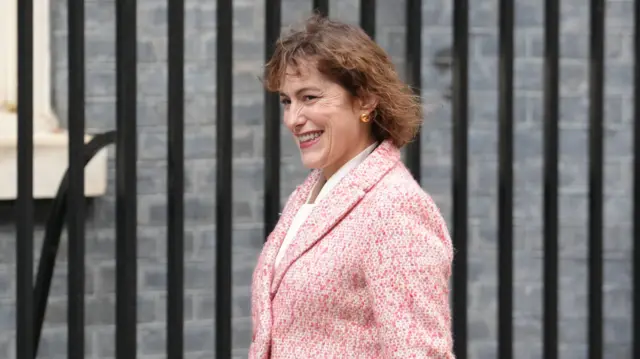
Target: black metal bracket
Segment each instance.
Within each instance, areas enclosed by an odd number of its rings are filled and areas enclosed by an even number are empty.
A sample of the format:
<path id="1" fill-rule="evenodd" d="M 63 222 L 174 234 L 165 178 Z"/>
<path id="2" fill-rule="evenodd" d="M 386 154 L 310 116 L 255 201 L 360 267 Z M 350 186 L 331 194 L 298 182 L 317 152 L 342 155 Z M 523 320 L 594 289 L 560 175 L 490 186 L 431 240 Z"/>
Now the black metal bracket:
<path id="1" fill-rule="evenodd" d="M 35 323 L 34 338 L 34 359 L 37 357 L 38 347 L 41 336 L 43 323 L 45 318 L 46 311 L 57 254 L 60 242 L 60 238 L 64 227 L 67 210 L 67 193 L 69 188 L 68 173 L 67 169 L 52 204 L 51 211 L 48 217 L 45 229 L 45 233 L 40 256 L 34 290 L 34 319 Z M 116 131 L 110 131 L 96 135 L 84 146 L 84 166 L 86 166 L 95 155 L 103 148 L 116 142 Z"/>

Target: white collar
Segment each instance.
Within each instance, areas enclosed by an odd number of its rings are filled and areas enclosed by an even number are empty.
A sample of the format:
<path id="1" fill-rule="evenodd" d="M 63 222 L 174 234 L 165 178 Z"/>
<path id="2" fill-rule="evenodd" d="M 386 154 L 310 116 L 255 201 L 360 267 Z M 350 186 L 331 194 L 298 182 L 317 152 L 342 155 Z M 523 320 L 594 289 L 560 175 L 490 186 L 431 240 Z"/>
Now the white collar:
<path id="1" fill-rule="evenodd" d="M 339 170 L 326 181 L 322 187 L 315 200 L 314 203 L 317 203 L 325 197 L 339 182 L 342 179 L 352 170 L 354 169 L 366 159 L 368 155 L 372 153 L 378 144 L 379 143 L 375 142 L 369 146 L 342 166 Z M 308 205 L 310 196 L 315 192 L 315 186 L 311 192 L 306 202 Z M 322 185 L 322 178 L 316 185 Z"/>

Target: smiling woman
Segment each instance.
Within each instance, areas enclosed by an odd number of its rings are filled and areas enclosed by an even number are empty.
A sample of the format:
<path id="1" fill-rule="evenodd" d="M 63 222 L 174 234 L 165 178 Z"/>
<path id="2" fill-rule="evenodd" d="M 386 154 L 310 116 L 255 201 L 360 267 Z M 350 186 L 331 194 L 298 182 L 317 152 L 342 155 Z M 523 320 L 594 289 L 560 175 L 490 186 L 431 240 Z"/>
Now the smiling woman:
<path id="1" fill-rule="evenodd" d="M 370 122 L 345 120 L 356 118 L 361 114 L 369 118 L 374 110 L 376 103 L 375 97 L 371 96 L 360 98 L 350 96 L 346 89 L 337 83 L 329 79 L 312 66 L 303 63 L 299 69 L 290 69 L 280 91 L 282 101 L 284 105 L 284 123 L 291 132 L 299 145 L 303 164 L 310 168 L 322 168 L 325 176 L 329 178 L 350 159 L 375 142 Z"/>
<path id="2" fill-rule="evenodd" d="M 413 139 L 422 121 L 421 102 L 400 79 L 386 53 L 359 28 L 314 15 L 300 26 L 282 35 L 265 70 L 265 84 L 270 91 L 279 92 L 284 108 L 283 120 L 299 147 L 303 165 L 314 170 L 290 197 L 277 225 L 268 238 L 254 273 L 252 291 L 253 339 L 249 356 L 253 359 L 355 357 L 398 358 L 453 358 L 448 288 L 453 252 L 446 225 L 436 205 L 413 178 L 400 159 L 400 149 Z"/>

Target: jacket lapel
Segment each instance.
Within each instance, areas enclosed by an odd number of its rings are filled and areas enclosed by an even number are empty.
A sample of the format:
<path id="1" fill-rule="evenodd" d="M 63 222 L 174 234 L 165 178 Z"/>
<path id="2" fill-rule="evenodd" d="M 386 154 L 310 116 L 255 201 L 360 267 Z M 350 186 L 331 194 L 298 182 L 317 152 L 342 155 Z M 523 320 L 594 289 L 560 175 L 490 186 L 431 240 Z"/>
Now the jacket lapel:
<path id="1" fill-rule="evenodd" d="M 271 294 L 275 294 L 288 268 L 303 254 L 314 245 L 349 213 L 372 187 L 392 168 L 396 165 L 400 158 L 399 150 L 389 142 L 385 141 L 370 154 L 367 159 L 342 179 L 330 193 L 317 204 L 298 232 L 295 239 L 286 250 L 284 258 L 276 268 L 271 286 Z M 306 201 L 308 195 L 319 177 L 320 171 L 314 171 L 313 181 L 306 180 L 305 194 L 301 201 L 291 212 L 286 229 L 288 229 L 293 218 L 302 204 Z M 278 250 L 286 233 L 285 229 L 277 246 Z"/>
<path id="2" fill-rule="evenodd" d="M 305 203 L 309 193 L 312 189 L 320 174 L 314 171 L 305 181 L 302 185 L 298 186 L 284 209 L 280 219 L 266 241 L 263 253 L 257 265 L 259 269 L 258 278 L 254 284 L 256 293 L 264 294 L 266 297 L 261 299 L 269 300 L 269 292 L 273 277 L 275 260 L 289 228 L 296 214 L 302 205 Z"/>
<path id="3" fill-rule="evenodd" d="M 273 266 L 279 250 L 291 225 L 293 220 L 300 208 L 306 201 L 310 192 L 313 188 L 320 176 L 319 172 L 315 171 L 309 175 L 303 184 L 298 187 L 285 208 L 284 208 L 280 219 L 271 233 L 266 243 L 267 247 L 264 254 L 265 263 L 271 267 Z"/>
<path id="4" fill-rule="evenodd" d="M 295 190 L 283 211 L 280 219 L 266 241 L 262 254 L 259 258 L 252 283 L 252 290 L 253 296 L 252 303 L 253 309 L 252 311 L 257 318 L 253 322 L 257 324 L 253 331 L 253 341 L 250 358 L 262 359 L 267 357 L 269 348 L 268 343 L 270 336 L 270 324 L 272 320 L 271 303 L 271 294 L 270 290 L 274 273 L 274 265 L 276 257 L 288 230 L 297 212 L 301 206 L 306 200 L 309 192 L 320 174 L 312 173 L 302 185 Z"/>

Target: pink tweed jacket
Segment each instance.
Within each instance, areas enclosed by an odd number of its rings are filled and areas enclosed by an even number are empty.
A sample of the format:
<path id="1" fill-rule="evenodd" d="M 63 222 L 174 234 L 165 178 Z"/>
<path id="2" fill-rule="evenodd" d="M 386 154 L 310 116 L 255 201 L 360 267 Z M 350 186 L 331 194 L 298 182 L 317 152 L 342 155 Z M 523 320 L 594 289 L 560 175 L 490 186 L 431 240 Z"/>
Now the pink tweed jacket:
<path id="1" fill-rule="evenodd" d="M 275 258 L 296 213 L 306 199 L 320 175 L 316 170 L 292 194 L 286 204 L 279 222 L 268 238 L 253 275 L 252 292 L 253 337 L 249 352 L 249 359 L 403 358 L 453 358 L 448 285 L 452 261 L 452 246 L 445 223 L 434 203 L 415 181 L 400 159 L 400 151 L 389 142 L 383 142 L 366 160 L 353 170 L 315 207 L 278 266 L 274 268 Z"/>

